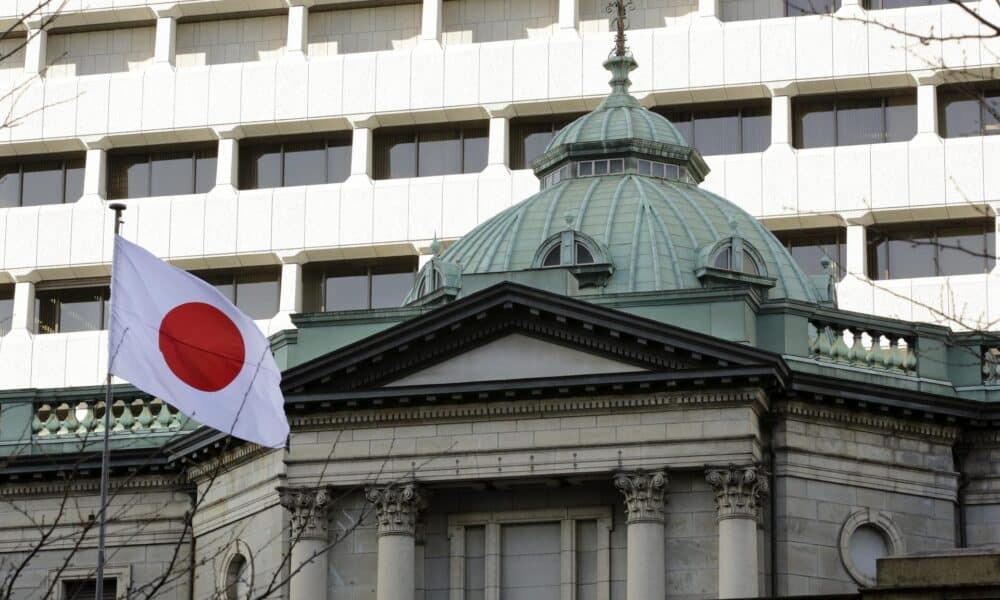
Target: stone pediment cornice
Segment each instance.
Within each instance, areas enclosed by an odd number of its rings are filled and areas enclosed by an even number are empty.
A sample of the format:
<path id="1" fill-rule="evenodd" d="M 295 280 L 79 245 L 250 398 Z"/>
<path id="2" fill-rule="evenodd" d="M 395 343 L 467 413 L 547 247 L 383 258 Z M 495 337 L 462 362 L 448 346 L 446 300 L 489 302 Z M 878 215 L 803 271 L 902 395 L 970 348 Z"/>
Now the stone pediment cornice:
<path id="1" fill-rule="evenodd" d="M 90 475 L 85 476 L 81 475 L 77 478 L 66 480 L 61 479 L 32 482 L 10 482 L 0 485 L 0 499 L 9 499 L 17 497 L 31 497 L 62 496 L 68 492 L 71 495 L 90 495 L 99 493 L 100 478 Z M 112 486 L 117 493 L 176 490 L 180 486 L 184 484 L 185 479 L 183 475 L 177 474 L 165 474 L 156 476 L 151 476 L 116 478 L 112 481 Z"/>
<path id="2" fill-rule="evenodd" d="M 512 417 L 534 414 L 548 416 L 586 412 L 626 411 L 631 409 L 676 408 L 722 405 L 752 405 L 765 411 L 768 404 L 767 396 L 762 389 L 709 390 L 694 392 L 654 393 L 638 395 L 623 395 L 491 402 L 454 403 L 420 407 L 398 407 L 377 409 L 313 413 L 289 416 L 291 427 L 305 429 L 380 426 L 397 423 L 438 421 Z"/>
<path id="3" fill-rule="evenodd" d="M 949 444 L 959 439 L 962 429 L 955 425 L 947 425 L 931 421 L 906 418 L 885 414 L 877 414 L 863 410 L 836 407 L 799 401 L 778 401 L 771 406 L 771 413 L 775 418 L 788 417 L 804 420 L 812 420 L 856 427 L 862 427 L 880 431 L 889 431 L 903 435 L 922 438 L 929 438 Z"/>

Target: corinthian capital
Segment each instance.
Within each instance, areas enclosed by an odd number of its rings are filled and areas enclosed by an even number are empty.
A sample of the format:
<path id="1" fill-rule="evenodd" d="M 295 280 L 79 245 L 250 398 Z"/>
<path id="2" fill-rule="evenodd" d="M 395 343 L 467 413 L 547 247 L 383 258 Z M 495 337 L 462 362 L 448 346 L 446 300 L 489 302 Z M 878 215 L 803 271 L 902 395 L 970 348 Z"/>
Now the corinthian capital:
<path id="1" fill-rule="evenodd" d="M 291 519 L 293 539 L 327 539 L 328 510 L 331 504 L 332 493 L 330 487 L 290 487 L 278 486 L 280 504 L 291 512 Z"/>
<path id="2" fill-rule="evenodd" d="M 667 485 L 667 475 L 662 471 L 646 472 L 642 471 L 617 473 L 614 477 L 614 485 L 624 494 L 626 508 L 627 522 L 631 523 L 645 521 L 664 522 L 664 497 Z"/>
<path id="3" fill-rule="evenodd" d="M 759 520 L 761 499 L 769 493 L 768 475 L 762 467 L 756 464 L 742 466 L 730 465 L 723 467 L 706 467 L 706 480 L 715 488 L 715 502 L 718 513 L 717 517 L 719 521 L 729 518 L 748 518 Z"/>
<path id="4" fill-rule="evenodd" d="M 405 535 L 414 536 L 418 514 L 424 508 L 425 498 L 419 487 L 413 483 L 405 484 L 391 484 L 387 486 L 369 488 L 366 493 L 366 498 L 375 505 L 379 535 Z"/>

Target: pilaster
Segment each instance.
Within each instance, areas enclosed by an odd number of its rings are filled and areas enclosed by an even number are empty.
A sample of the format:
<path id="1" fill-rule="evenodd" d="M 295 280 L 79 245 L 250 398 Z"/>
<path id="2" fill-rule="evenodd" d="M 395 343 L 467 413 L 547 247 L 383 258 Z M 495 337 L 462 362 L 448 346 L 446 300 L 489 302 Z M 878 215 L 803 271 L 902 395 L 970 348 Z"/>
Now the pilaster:
<path id="1" fill-rule="evenodd" d="M 667 476 L 663 471 L 618 472 L 614 477 L 614 485 L 624 496 L 627 520 L 627 563 L 626 600 L 647 600 L 651 598 L 663 598 L 666 592 L 664 511 Z"/>
<path id="2" fill-rule="evenodd" d="M 101 202 L 107 197 L 107 178 L 108 158 L 107 153 L 111 146 L 110 142 L 107 137 L 83 139 L 86 149 L 83 192 L 79 202 Z"/>
<path id="3" fill-rule="evenodd" d="M 180 15 L 180 10 L 177 4 L 156 9 L 156 23 L 154 53 L 154 64 L 165 65 L 172 67 L 176 65 L 176 50 L 177 20 Z"/>
<path id="4" fill-rule="evenodd" d="M 420 43 L 440 43 L 442 30 L 443 12 L 443 0 L 423 0 L 422 5 L 421 30 Z"/>
<path id="5" fill-rule="evenodd" d="M 312 4 L 312 0 L 286 0 L 289 7 L 286 47 L 287 56 L 304 58 L 308 51 L 308 29 L 309 9 Z"/>
<path id="6" fill-rule="evenodd" d="M 577 29 L 579 17 L 579 0 L 559 0 L 558 9 L 558 30 L 557 35 L 578 37 L 579 34 Z"/>
<path id="7" fill-rule="evenodd" d="M 221 193 L 234 196 L 238 187 L 239 175 L 239 141 L 243 136 L 243 131 L 239 126 L 228 127 L 216 128 L 215 132 L 219 140 L 217 154 L 217 169 L 215 186 L 209 194 L 216 195 Z"/>
<path id="8" fill-rule="evenodd" d="M 26 23 L 28 28 L 25 49 L 25 55 L 24 70 L 26 73 L 39 75 L 43 74 L 47 65 L 47 31 L 44 27 L 46 21 L 37 19 Z"/>
<path id="9" fill-rule="evenodd" d="M 849 224 L 846 228 L 846 244 L 845 246 L 846 272 L 856 278 L 867 279 L 867 233 L 865 225 Z"/>

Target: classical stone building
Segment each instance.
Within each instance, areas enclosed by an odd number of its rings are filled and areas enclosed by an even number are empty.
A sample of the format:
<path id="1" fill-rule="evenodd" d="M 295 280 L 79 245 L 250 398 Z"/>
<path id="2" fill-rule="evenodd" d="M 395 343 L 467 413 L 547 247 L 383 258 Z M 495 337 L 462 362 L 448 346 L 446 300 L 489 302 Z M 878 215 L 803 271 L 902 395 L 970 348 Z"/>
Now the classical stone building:
<path id="1" fill-rule="evenodd" d="M 291 314 L 292 328 L 273 335 L 292 432 L 286 449 L 269 452 L 191 423 L 161 402 L 118 385 L 114 394 L 109 587 L 117 597 L 349 599 L 406 600 L 632 600 L 850 594 L 873 584 L 878 557 L 1000 543 L 1000 500 L 996 495 L 998 369 L 990 335 L 855 313 L 837 308 L 834 270 L 806 277 L 783 245 L 751 215 L 700 185 L 709 167 L 667 119 L 642 107 L 629 92 L 630 55 L 608 58 L 612 89 L 599 106 L 562 129 L 534 164 L 543 189 L 484 223 L 444 250 L 438 243 L 401 308 Z M 15 598 L 85 596 L 93 576 L 97 467 L 93 434 L 100 434 L 98 388 L 7 392 L 0 401 L 0 563 Z"/>

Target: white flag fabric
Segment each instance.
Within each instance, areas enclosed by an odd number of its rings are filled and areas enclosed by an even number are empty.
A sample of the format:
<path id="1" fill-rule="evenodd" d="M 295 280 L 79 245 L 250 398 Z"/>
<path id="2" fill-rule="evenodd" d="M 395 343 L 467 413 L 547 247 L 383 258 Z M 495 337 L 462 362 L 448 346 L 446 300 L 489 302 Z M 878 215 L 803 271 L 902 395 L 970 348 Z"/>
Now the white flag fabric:
<path id="1" fill-rule="evenodd" d="M 281 374 L 271 353 L 268 341 L 253 321 L 234 306 L 219 291 L 197 277 L 160 260 L 144 249 L 116 235 L 113 256 L 109 337 L 109 371 L 146 392 L 162 399 L 196 421 L 228 434 L 272 448 L 283 447 L 289 432 L 280 386 Z"/>

